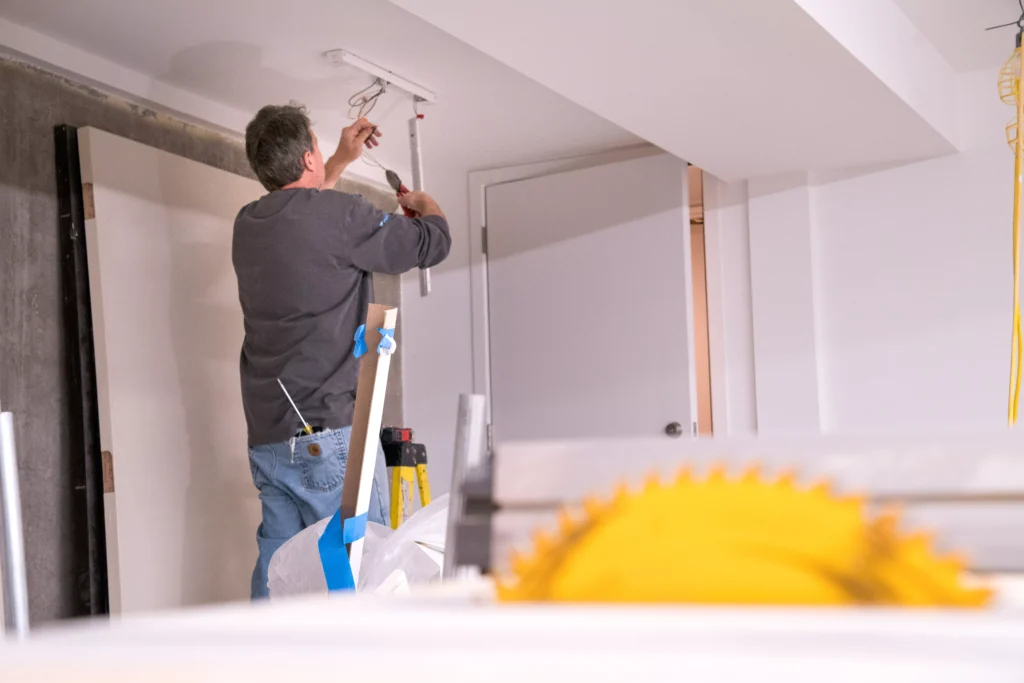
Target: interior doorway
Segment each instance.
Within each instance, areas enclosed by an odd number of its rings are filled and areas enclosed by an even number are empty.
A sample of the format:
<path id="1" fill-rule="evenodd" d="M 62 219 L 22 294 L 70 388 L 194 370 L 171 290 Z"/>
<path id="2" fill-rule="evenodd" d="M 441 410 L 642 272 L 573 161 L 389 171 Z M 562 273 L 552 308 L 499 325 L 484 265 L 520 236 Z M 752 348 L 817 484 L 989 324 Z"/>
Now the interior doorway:
<path id="1" fill-rule="evenodd" d="M 713 435 L 712 394 L 710 363 L 708 311 L 706 269 L 703 187 L 703 171 L 692 165 L 688 165 L 690 231 L 693 289 L 693 307 L 695 374 L 695 381 L 697 396 L 697 433 L 700 437 Z"/>
<path id="2" fill-rule="evenodd" d="M 694 373 L 688 167 L 684 161 L 654 148 L 606 162 L 547 173 L 529 173 L 484 185 L 487 239 L 485 251 L 491 423 L 494 441 L 560 440 L 614 438 L 676 438 L 698 435 Z"/>

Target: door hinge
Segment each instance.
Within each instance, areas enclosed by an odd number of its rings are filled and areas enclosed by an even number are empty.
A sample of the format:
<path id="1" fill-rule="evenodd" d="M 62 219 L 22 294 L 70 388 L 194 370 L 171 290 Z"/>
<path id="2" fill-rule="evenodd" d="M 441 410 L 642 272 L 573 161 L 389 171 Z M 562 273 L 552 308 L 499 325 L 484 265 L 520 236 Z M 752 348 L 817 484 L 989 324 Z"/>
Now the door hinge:
<path id="1" fill-rule="evenodd" d="M 482 226 L 481 231 L 481 241 L 482 253 L 487 256 L 488 253 L 488 230 L 486 226 Z"/>
<path id="2" fill-rule="evenodd" d="M 486 450 L 488 455 L 493 454 L 493 425 L 489 422 L 486 427 Z"/>

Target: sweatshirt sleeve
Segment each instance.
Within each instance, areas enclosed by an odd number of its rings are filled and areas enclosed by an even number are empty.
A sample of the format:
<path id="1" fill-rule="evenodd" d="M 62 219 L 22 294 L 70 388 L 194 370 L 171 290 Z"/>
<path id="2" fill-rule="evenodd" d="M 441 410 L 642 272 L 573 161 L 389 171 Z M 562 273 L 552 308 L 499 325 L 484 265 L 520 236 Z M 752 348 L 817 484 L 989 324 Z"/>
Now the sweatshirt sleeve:
<path id="1" fill-rule="evenodd" d="M 354 196 L 346 223 L 346 227 L 352 262 L 358 268 L 365 271 L 386 274 L 400 274 L 417 267 L 432 267 L 442 262 L 449 254 L 451 242 L 447 221 L 442 216 L 429 216 L 413 219 L 400 214 L 389 214 L 378 209 L 361 196 Z"/>

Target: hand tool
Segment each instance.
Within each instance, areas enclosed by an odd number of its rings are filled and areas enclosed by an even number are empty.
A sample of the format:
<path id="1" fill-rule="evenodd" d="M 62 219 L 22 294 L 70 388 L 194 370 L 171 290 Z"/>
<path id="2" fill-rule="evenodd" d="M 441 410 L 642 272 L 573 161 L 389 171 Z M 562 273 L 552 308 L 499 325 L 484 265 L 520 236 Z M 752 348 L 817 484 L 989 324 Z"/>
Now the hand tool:
<path id="1" fill-rule="evenodd" d="M 403 183 L 397 173 L 391 170 L 386 170 L 386 177 L 389 184 L 396 193 L 397 197 L 402 197 L 410 191 L 408 189 Z M 403 207 L 403 211 L 405 215 L 411 218 L 415 218 L 419 216 L 419 213 L 410 209 Z"/>
<path id="2" fill-rule="evenodd" d="M 278 382 L 287 399 L 303 424 L 305 433 L 312 436 L 313 430 L 310 424 L 306 422 L 294 401 L 280 379 L 278 378 Z"/>

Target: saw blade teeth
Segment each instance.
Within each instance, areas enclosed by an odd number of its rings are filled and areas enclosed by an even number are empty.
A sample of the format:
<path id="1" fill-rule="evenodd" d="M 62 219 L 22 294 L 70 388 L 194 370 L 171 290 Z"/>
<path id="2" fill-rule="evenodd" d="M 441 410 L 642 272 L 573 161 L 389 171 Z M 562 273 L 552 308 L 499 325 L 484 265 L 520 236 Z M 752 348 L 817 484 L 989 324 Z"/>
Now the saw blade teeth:
<path id="1" fill-rule="evenodd" d="M 583 500 L 583 508 L 586 515 L 590 517 L 596 517 L 604 510 L 605 506 L 597 497 L 589 496 Z"/>
<path id="2" fill-rule="evenodd" d="M 496 597 L 501 601 L 510 601 L 516 599 L 515 583 L 511 580 L 507 579 L 496 578 L 494 584 Z"/>
<path id="3" fill-rule="evenodd" d="M 627 483 L 621 483 L 616 486 L 613 498 L 615 503 L 621 503 L 626 501 L 630 496 L 630 489 Z"/>
<path id="4" fill-rule="evenodd" d="M 807 488 L 807 491 L 812 494 L 830 497 L 832 496 L 832 488 L 829 481 L 822 479 L 811 482 Z"/>
<path id="5" fill-rule="evenodd" d="M 963 555 L 959 553 L 950 553 L 940 558 L 940 562 L 947 570 L 957 574 L 963 574 L 967 569 L 968 565 L 967 558 Z"/>
<path id="6" fill-rule="evenodd" d="M 933 545 L 934 536 L 932 532 L 925 530 L 916 530 L 905 536 L 903 541 L 906 546 L 923 552 L 931 552 Z"/>
<path id="7" fill-rule="evenodd" d="M 576 527 L 576 521 L 568 509 L 562 508 L 558 514 L 558 524 L 560 533 L 564 535 L 568 535 L 575 531 Z"/>
<path id="8" fill-rule="evenodd" d="M 783 470 L 779 475 L 775 483 L 778 486 L 795 488 L 797 484 L 797 475 L 795 471 L 791 470 Z"/>
<path id="9" fill-rule="evenodd" d="M 751 483 L 759 482 L 762 481 L 762 471 L 761 466 L 755 463 L 746 467 L 742 472 L 740 477 L 740 481 Z"/>
<path id="10" fill-rule="evenodd" d="M 555 540 L 552 534 L 544 530 L 537 530 L 533 536 L 533 540 L 535 555 L 538 556 L 551 550 L 555 544 Z"/>
<path id="11" fill-rule="evenodd" d="M 682 485 L 689 484 L 693 479 L 693 474 L 691 468 L 688 466 L 683 466 L 675 473 L 674 482 L 677 485 Z"/>
<path id="12" fill-rule="evenodd" d="M 510 566 L 513 572 L 520 575 L 524 573 L 528 570 L 532 563 L 529 557 L 525 553 L 518 549 L 512 551 L 510 559 Z"/>
<path id="13" fill-rule="evenodd" d="M 899 527 L 900 521 L 902 517 L 902 512 L 900 508 L 893 504 L 889 504 L 879 511 L 874 520 L 874 526 L 881 531 L 891 533 L 896 533 Z"/>
<path id="14" fill-rule="evenodd" d="M 652 491 L 662 488 L 662 483 L 659 473 L 653 472 L 648 474 L 644 481 L 643 489 L 646 493 Z"/>
<path id="15" fill-rule="evenodd" d="M 707 481 L 710 483 L 722 483 L 726 481 L 727 477 L 727 469 L 725 465 L 719 464 L 714 464 L 710 469 L 707 476 Z"/>

